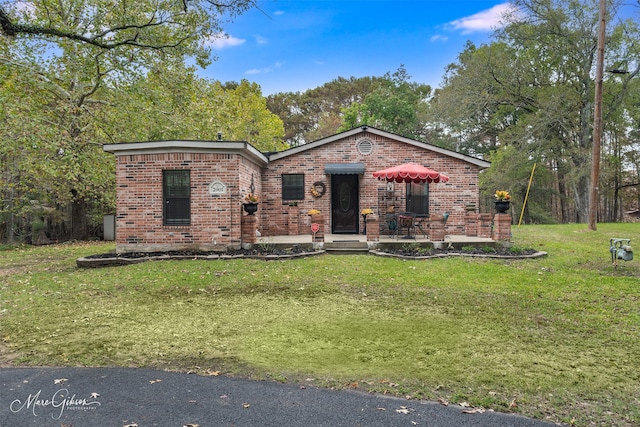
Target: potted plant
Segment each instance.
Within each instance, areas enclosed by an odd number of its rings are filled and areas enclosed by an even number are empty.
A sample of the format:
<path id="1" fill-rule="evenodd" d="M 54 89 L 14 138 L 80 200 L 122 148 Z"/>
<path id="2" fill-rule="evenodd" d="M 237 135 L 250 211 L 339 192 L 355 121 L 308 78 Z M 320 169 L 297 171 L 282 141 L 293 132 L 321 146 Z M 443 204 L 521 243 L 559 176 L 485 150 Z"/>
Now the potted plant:
<path id="1" fill-rule="evenodd" d="M 248 215 L 252 215 L 256 212 L 258 207 L 259 197 L 253 193 L 248 193 L 246 196 L 245 194 L 243 206 L 244 211 L 248 213 Z"/>
<path id="2" fill-rule="evenodd" d="M 370 208 L 365 208 L 360 211 L 360 214 L 363 218 L 363 234 L 367 235 L 366 234 L 366 217 L 374 213 L 372 209 Z"/>
<path id="3" fill-rule="evenodd" d="M 503 190 L 499 190 L 495 192 L 494 196 L 496 200 L 495 205 L 496 211 L 499 213 L 505 213 L 509 209 L 510 205 L 510 201 L 511 197 L 508 191 Z"/>

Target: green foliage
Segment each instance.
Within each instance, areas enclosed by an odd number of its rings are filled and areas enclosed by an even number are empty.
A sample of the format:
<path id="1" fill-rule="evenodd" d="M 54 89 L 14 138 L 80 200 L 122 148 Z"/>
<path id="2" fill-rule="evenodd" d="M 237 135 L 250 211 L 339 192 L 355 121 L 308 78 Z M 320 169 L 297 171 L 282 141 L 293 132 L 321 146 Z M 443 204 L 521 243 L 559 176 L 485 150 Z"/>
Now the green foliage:
<path id="1" fill-rule="evenodd" d="M 121 86 L 118 92 L 114 94 L 118 101 L 117 108 L 110 112 L 111 127 L 116 129 L 122 140 L 135 141 L 181 139 L 216 140 L 219 131 L 225 140 L 247 141 L 262 151 L 278 151 L 286 148 L 282 141 L 284 131 L 282 121 L 267 109 L 265 100 L 258 85 L 243 79 L 240 83 L 226 84 L 197 77 L 193 67 L 184 67 L 180 62 L 157 67 L 152 71 L 136 79 L 130 84 Z M 131 125 L 132 120 L 136 121 L 136 126 Z"/>
<path id="2" fill-rule="evenodd" d="M 23 38 L 30 42 L 36 39 L 47 39 L 60 48 L 100 52 L 120 58 L 119 65 L 123 66 L 127 63 L 148 64 L 149 60 L 176 54 L 193 56 L 202 67 L 209 62 L 209 52 L 206 42 L 213 36 L 217 37 L 223 33 L 222 23 L 242 13 L 255 5 L 254 0 L 237 0 L 221 3 L 208 0 L 170 1 L 139 0 L 134 2 L 123 0 L 88 0 L 80 2 L 61 1 L 57 2 L 33 2 L 27 7 L 4 2 L 0 6 L 0 13 L 2 17 L 2 33 L 13 41 Z"/>
<path id="3" fill-rule="evenodd" d="M 528 249 L 520 246 L 511 246 L 509 249 L 509 251 L 513 254 L 522 254 L 528 251 Z"/>
<path id="4" fill-rule="evenodd" d="M 375 77 L 349 78 L 339 77 L 317 88 L 308 90 L 302 93 L 280 93 L 267 97 L 267 105 L 270 111 L 279 116 L 284 123 L 285 131 L 285 142 L 290 146 L 295 146 L 333 135 L 341 129 L 343 110 L 354 104 L 360 103 L 366 95 L 370 93 L 385 82 L 382 77 Z"/>
<path id="5" fill-rule="evenodd" d="M 458 139 L 460 151 L 489 158 L 494 163 L 483 180 L 483 193 L 488 199 L 496 188 L 508 188 L 514 196 L 514 209 L 519 210 L 524 200 L 528 179 L 533 163 L 538 163 L 525 214 L 526 222 L 585 221 L 588 204 L 594 89 L 592 74 L 595 64 L 597 8 L 593 2 L 582 1 L 562 2 L 515 1 L 519 13 L 507 18 L 505 27 L 496 32 L 495 41 L 478 47 L 469 42 L 456 61 L 447 68 L 443 88 L 437 91 L 429 111 L 430 121 L 437 123 Z M 638 169 L 625 167 L 615 160 L 638 150 L 630 133 L 635 124 L 630 118 L 636 109 L 627 103 L 637 92 L 638 83 L 631 78 L 640 71 L 640 64 L 627 59 L 638 55 L 631 47 L 638 37 L 638 21 L 618 21 L 613 17 L 606 48 L 608 64 L 604 68 L 628 67 L 631 74 L 621 77 L 606 73 L 604 105 L 605 135 L 603 139 L 605 159 L 599 187 L 604 195 L 602 205 L 609 205 L 599 213 L 602 218 L 613 219 L 620 208 L 621 195 L 617 192 L 621 182 L 631 182 Z M 625 205 L 632 206 L 637 202 L 628 200 Z M 617 9 L 612 7 L 609 11 L 614 15 Z M 507 152 L 509 145 L 516 149 Z"/>
<path id="6" fill-rule="evenodd" d="M 369 125 L 410 138 L 421 139 L 425 124 L 418 121 L 420 113 L 426 109 L 426 101 L 431 92 L 431 86 L 411 82 L 405 68 L 401 66 L 394 74 L 387 73 L 384 77 L 384 83 L 367 95 L 361 103 L 355 103 L 343 109 L 344 119 L 340 130 L 346 130 L 362 125 Z"/>
<path id="7" fill-rule="evenodd" d="M 285 141 L 293 146 L 312 141 L 363 125 L 370 125 L 404 136 L 421 139 L 427 134 L 426 111 L 428 107 L 427 100 L 431 92 L 430 86 L 412 82 L 403 65 L 394 73 L 386 73 L 383 77 L 345 78 L 340 77 L 320 87 L 301 93 L 280 93 L 268 97 L 267 106 L 284 121 L 285 129 Z"/>
<path id="8" fill-rule="evenodd" d="M 217 4 L 206 0 L 180 1 L 115 1 L 92 0 L 83 2 L 34 2 L 28 10 L 6 4 L 0 5 L 6 37 L 0 37 L 0 159 L 3 171 L 0 175 L 0 239 L 14 239 L 29 235 L 30 221 L 46 221 L 46 234 L 52 238 L 86 238 L 97 216 L 115 211 L 115 190 L 114 157 L 102 150 L 102 143 L 139 140 L 192 138 L 213 140 L 220 131 L 229 139 L 246 140 L 263 150 L 280 150 L 287 147 L 281 141 L 283 130 L 281 121 L 268 111 L 258 85 L 245 81 L 227 88 L 218 83 L 195 78 L 194 69 L 183 66 L 187 57 L 202 66 L 208 64 L 210 51 L 206 44 L 222 32 L 221 23 L 254 5 L 252 1 L 239 0 Z M 33 210 L 34 205 L 66 214 L 54 223 Z M 91 33 L 87 28 L 99 28 L 104 33 Z"/>

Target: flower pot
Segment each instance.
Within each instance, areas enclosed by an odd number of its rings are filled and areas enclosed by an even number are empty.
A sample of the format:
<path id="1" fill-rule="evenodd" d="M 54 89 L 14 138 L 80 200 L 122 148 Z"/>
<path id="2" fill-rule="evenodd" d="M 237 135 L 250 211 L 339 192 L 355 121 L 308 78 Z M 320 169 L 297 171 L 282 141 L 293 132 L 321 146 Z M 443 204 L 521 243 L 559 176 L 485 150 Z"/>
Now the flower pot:
<path id="1" fill-rule="evenodd" d="M 495 201 L 495 208 L 498 213 L 505 213 L 510 207 L 510 201 L 506 200 L 501 200 L 503 201 Z"/>
<path id="2" fill-rule="evenodd" d="M 248 215 L 254 215 L 258 208 L 258 203 L 243 203 L 243 208 L 246 213 L 248 213 Z"/>

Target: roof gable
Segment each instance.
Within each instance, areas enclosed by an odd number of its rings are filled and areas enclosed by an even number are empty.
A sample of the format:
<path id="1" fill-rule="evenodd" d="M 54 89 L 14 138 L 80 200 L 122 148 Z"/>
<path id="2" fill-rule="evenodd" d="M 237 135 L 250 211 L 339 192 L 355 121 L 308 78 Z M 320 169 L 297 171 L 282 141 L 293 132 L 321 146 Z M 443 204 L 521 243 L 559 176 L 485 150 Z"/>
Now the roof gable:
<path id="1" fill-rule="evenodd" d="M 454 151 L 443 148 L 388 132 L 369 126 L 363 126 L 340 133 L 315 141 L 279 152 L 270 154 L 269 159 L 276 160 L 317 148 L 361 133 L 368 133 L 411 145 L 419 148 L 441 154 L 473 164 L 481 168 L 489 168 L 490 162 Z"/>

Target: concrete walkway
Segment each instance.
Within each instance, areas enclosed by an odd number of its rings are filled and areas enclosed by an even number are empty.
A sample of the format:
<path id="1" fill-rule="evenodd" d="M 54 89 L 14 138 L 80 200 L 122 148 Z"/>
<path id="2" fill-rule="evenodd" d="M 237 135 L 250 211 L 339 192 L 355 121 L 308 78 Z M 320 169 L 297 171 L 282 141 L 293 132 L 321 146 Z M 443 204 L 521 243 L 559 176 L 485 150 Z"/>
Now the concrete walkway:
<path id="1" fill-rule="evenodd" d="M 0 426 L 23 427 L 29 426 L 50 427 L 138 427 L 159 426 L 164 427 L 207 426 L 262 427 L 364 426 L 481 427 L 550 427 L 554 424 L 522 417 L 454 405 L 445 406 L 434 402 L 401 399 L 352 391 L 334 391 L 307 386 L 231 378 L 223 376 L 202 376 L 143 369 L 109 368 L 0 368 Z"/>

